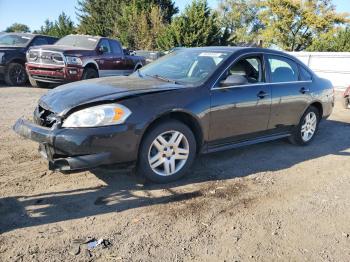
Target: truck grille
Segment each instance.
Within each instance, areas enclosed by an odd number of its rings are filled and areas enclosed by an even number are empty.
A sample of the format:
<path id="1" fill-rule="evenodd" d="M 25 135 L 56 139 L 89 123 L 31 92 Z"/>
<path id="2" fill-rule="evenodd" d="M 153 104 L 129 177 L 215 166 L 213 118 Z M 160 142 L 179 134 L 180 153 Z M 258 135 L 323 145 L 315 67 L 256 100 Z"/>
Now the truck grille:
<path id="1" fill-rule="evenodd" d="M 32 49 L 34 50 L 29 50 L 27 54 L 27 58 L 28 62 L 33 63 L 51 65 L 63 65 L 65 64 L 63 54 L 58 52 L 48 51 L 44 51 L 40 49 Z"/>
<path id="2" fill-rule="evenodd" d="M 57 121 L 57 119 L 55 113 L 54 113 L 49 110 L 45 109 L 39 105 L 35 110 L 34 113 L 34 122 L 39 125 L 44 127 L 48 127 L 51 128 Z"/>

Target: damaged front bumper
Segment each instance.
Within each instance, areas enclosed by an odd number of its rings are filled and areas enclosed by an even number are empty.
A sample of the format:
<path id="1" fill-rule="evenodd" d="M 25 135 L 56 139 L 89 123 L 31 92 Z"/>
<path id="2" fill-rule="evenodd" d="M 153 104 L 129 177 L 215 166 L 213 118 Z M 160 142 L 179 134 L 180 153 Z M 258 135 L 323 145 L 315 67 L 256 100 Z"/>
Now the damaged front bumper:
<path id="1" fill-rule="evenodd" d="M 137 157 L 137 143 L 138 139 L 135 133 L 126 126 L 110 126 L 94 128 L 49 128 L 43 127 L 23 119 L 18 119 L 13 128 L 14 131 L 22 137 L 30 139 L 39 143 L 39 151 L 41 155 L 49 161 L 49 169 L 54 170 L 61 170 L 65 171 L 74 170 L 89 169 L 103 165 L 122 163 L 128 163 L 135 162 Z"/>

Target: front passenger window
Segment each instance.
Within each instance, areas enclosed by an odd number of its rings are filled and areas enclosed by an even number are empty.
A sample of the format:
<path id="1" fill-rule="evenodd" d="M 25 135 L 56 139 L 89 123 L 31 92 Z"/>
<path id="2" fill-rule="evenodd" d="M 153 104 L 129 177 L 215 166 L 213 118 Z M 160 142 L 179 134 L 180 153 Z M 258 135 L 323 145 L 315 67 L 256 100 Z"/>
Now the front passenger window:
<path id="1" fill-rule="evenodd" d="M 224 79 L 220 81 L 222 87 L 229 86 L 235 86 L 247 84 L 261 83 L 265 81 L 263 72 L 262 61 L 260 57 L 256 56 L 252 57 L 249 57 L 241 59 L 232 65 L 228 70 Z"/>

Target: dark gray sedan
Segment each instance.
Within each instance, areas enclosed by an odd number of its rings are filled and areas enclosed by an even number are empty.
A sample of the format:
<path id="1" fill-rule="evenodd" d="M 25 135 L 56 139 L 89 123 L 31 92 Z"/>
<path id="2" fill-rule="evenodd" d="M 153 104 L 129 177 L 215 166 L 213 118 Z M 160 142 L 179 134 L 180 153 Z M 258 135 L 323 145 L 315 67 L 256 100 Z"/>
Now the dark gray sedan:
<path id="1" fill-rule="evenodd" d="M 40 99 L 34 114 L 34 123 L 19 118 L 13 129 L 19 134 L 40 143 L 40 152 L 48 159 L 51 169 L 68 170 L 77 170 L 109 164 L 124 163 L 136 164 L 138 173 L 156 182 L 168 182 L 182 177 L 192 164 L 197 153 L 208 153 L 287 137 L 293 144 L 306 145 L 313 140 L 318 129 L 320 120 L 331 115 L 334 104 L 334 92 L 331 82 L 320 78 L 296 58 L 282 52 L 256 48 L 218 47 L 202 47 L 177 50 L 155 61 L 127 77 L 115 77 L 83 81 L 61 86 L 49 92 Z"/>

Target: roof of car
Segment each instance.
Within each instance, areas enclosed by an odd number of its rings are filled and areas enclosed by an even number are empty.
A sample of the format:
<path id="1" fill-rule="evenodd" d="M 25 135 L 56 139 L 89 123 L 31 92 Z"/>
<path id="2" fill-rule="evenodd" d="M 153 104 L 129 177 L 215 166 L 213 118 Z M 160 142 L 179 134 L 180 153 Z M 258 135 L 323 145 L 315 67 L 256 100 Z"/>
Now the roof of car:
<path id="1" fill-rule="evenodd" d="M 6 32 L 3 34 L 11 34 L 27 37 L 32 37 L 30 38 L 37 36 L 42 36 L 54 38 L 58 38 L 57 37 L 44 35 L 42 34 L 27 33 L 15 32 Z"/>
<path id="2" fill-rule="evenodd" d="M 207 46 L 203 47 L 199 47 L 187 48 L 190 49 L 207 51 L 220 52 L 231 52 L 232 54 L 236 52 L 244 50 L 247 53 L 266 53 L 284 56 L 294 60 L 299 61 L 296 57 L 292 56 L 289 54 L 282 51 L 266 48 L 256 47 L 236 46 Z"/>

